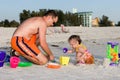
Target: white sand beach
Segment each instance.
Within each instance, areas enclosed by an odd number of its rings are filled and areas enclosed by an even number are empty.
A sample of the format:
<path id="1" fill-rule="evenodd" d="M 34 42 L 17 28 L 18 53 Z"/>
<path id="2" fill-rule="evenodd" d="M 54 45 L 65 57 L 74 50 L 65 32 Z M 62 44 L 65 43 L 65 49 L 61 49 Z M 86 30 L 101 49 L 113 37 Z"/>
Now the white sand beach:
<path id="1" fill-rule="evenodd" d="M 61 66 L 61 68 L 57 69 L 53 69 L 47 68 L 44 64 L 43 66 L 35 65 L 35 64 L 29 67 L 23 67 L 11 68 L 5 64 L 4 65 L 4 66 L 0 68 L 0 80 L 120 80 L 120 65 L 116 66 L 108 66 L 104 64 L 104 60 L 106 57 L 106 52 L 107 42 L 109 41 L 118 42 L 120 46 L 120 27 L 78 27 L 80 26 L 76 27 L 72 26 L 74 27 L 67 27 L 65 28 L 70 30 L 69 31 L 68 33 L 62 33 L 60 27 L 56 27 L 51 29 L 48 29 L 47 36 L 47 41 L 52 51 L 55 56 L 56 61 L 59 63 L 59 57 L 63 55 L 71 57 L 70 58 L 70 62 L 68 66 Z M 95 59 L 95 64 L 91 65 L 75 65 L 75 54 L 64 54 L 62 50 L 65 46 L 66 47 L 69 49 L 70 49 L 70 47 L 67 41 L 69 36 L 73 34 L 75 34 L 80 35 L 80 36 L 83 41 L 83 42 L 87 47 L 90 52 L 94 55 Z M 10 40 L 15 28 L 6 28 L 0 27 L 0 50 L 5 50 L 9 55 L 10 47 Z M 58 45 L 58 47 L 55 47 L 51 45 Z M 51 30 L 55 31 L 52 34 Z M 119 48 L 119 53 L 120 51 L 120 47 Z"/>

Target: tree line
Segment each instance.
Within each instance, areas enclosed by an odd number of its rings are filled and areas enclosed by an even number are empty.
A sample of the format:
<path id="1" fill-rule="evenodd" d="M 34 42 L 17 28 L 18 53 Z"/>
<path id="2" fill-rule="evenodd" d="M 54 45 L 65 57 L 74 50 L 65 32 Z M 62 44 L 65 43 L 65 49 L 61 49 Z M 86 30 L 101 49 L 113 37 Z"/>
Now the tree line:
<path id="1" fill-rule="evenodd" d="M 39 9 L 39 11 L 34 11 L 26 10 L 24 9 L 19 15 L 19 21 L 21 22 L 18 22 L 14 20 L 10 21 L 7 19 L 4 20 L 0 22 L 0 27 L 17 27 L 25 20 L 31 17 L 39 16 L 43 16 L 44 13 L 48 10 L 50 9 Z M 56 22 L 55 26 L 60 26 L 60 24 L 64 24 L 66 26 L 80 26 L 82 23 L 81 24 L 82 20 L 78 15 L 79 14 L 68 12 L 64 12 L 61 10 L 54 10 L 57 12 L 59 19 L 57 23 Z M 103 15 L 101 19 L 100 17 L 99 25 L 100 27 L 105 26 L 112 26 L 111 23 L 111 22 L 107 16 Z M 116 25 L 116 26 L 120 26 L 120 20 Z"/>

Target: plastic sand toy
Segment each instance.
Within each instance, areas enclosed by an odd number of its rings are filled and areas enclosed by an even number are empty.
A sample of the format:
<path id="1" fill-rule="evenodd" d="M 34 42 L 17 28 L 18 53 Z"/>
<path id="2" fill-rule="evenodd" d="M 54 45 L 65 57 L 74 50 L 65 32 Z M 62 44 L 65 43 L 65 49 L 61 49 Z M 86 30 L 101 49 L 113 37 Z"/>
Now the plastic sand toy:
<path id="1" fill-rule="evenodd" d="M 19 64 L 20 60 L 18 57 L 14 56 L 10 58 L 10 66 L 11 68 L 15 68 L 18 67 L 18 62 Z"/>
<path id="2" fill-rule="evenodd" d="M 55 63 L 48 63 L 46 67 L 48 68 L 55 69 L 59 69 L 61 66 L 59 64 Z"/>
<path id="3" fill-rule="evenodd" d="M 18 66 L 21 67 L 25 67 L 32 66 L 32 63 L 30 62 L 19 62 Z"/>
<path id="4" fill-rule="evenodd" d="M 5 60 L 6 56 L 6 52 L 4 51 L 0 51 L 0 67 L 3 67 L 4 65 Z"/>
<path id="5" fill-rule="evenodd" d="M 60 64 L 63 65 L 68 65 L 69 63 L 70 57 L 64 56 L 60 56 Z"/>

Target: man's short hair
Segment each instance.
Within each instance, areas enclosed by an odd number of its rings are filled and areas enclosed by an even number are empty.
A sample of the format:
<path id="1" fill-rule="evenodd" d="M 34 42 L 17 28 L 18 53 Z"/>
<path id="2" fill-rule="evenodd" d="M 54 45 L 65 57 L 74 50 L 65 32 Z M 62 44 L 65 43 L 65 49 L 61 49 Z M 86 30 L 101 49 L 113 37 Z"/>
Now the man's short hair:
<path id="1" fill-rule="evenodd" d="M 48 10 L 44 15 L 44 16 L 48 16 L 49 15 L 55 17 L 57 17 L 58 16 L 55 10 Z"/>

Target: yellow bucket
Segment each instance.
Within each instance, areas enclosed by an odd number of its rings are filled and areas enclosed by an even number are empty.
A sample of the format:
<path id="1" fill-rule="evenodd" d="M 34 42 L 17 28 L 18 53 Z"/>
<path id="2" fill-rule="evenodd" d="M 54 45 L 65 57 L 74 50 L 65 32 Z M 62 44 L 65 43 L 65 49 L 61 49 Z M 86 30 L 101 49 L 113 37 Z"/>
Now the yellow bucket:
<path id="1" fill-rule="evenodd" d="M 63 65 L 68 65 L 69 63 L 70 57 L 64 56 L 60 56 L 60 64 Z"/>

